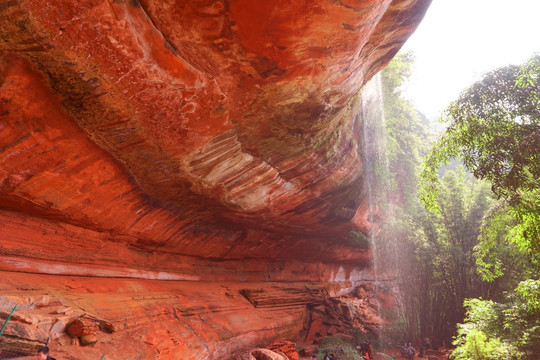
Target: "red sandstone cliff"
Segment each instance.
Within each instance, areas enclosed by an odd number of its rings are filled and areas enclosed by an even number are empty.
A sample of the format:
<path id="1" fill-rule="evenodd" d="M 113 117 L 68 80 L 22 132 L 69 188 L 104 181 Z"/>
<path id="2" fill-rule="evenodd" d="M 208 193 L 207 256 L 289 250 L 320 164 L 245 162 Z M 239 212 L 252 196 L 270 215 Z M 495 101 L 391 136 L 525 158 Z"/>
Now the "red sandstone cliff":
<path id="1" fill-rule="evenodd" d="M 251 345 L 255 346 L 280 335 L 296 340 L 309 327 L 307 305 L 316 305 L 321 293 L 335 295 L 369 277 L 369 253 L 348 246 L 347 235 L 350 230 L 367 231 L 368 204 L 363 183 L 363 167 L 358 134 L 362 121 L 355 94 L 395 54 L 420 21 L 430 0 L 338 0 L 282 1 L 223 0 L 61 1 L 3 0 L 0 4 L 0 288 L 8 303 L 39 301 L 43 295 L 53 294 L 58 306 L 80 309 L 109 320 L 126 330 L 86 351 L 88 356 L 102 351 L 112 358 L 208 359 L 222 358 Z M 274 299 L 268 307 L 256 307 L 243 294 L 256 288 Z M 118 343 L 127 343 L 134 353 L 126 353 Z"/>

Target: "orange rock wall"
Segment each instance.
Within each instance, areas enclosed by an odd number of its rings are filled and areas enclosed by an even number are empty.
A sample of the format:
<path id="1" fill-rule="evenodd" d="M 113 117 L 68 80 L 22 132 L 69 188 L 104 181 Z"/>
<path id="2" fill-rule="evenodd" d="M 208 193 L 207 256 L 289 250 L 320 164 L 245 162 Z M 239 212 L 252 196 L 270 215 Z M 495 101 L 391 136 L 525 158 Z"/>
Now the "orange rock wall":
<path id="1" fill-rule="evenodd" d="M 298 337 L 305 325 L 307 299 L 299 302 L 292 296 L 288 298 L 293 302 L 286 305 L 256 308 L 239 293 L 244 289 L 255 289 L 264 286 L 268 295 L 277 290 L 279 294 L 295 289 L 305 288 L 306 283 L 294 283 L 283 286 L 278 283 L 198 282 L 153 281 L 136 279 L 106 279 L 37 275 L 30 277 L 26 274 L 12 273 L 0 283 L 0 305 L 4 305 L 4 299 L 18 301 L 20 306 L 6 331 L 8 336 L 12 333 L 15 324 L 21 324 L 22 319 L 31 319 L 36 323 L 32 327 L 36 329 L 33 335 L 44 343 L 48 336 L 52 336 L 51 349 L 53 356 L 62 359 L 100 358 L 103 354 L 108 359 L 186 359 L 192 360 L 222 358 L 229 359 L 240 352 L 263 344 L 268 346 L 273 338 L 280 337 L 291 338 Z M 111 321 L 116 330 L 113 334 L 97 331 L 98 343 L 92 347 L 80 347 L 65 334 L 49 333 L 56 323 L 66 325 L 65 319 L 76 316 L 78 308 L 93 316 Z M 36 308 L 27 307 L 24 303 L 38 303 Z M 25 287 L 26 291 L 22 294 L 20 287 Z"/>
<path id="2" fill-rule="evenodd" d="M 298 304 L 284 313 L 260 315 L 255 307 L 244 311 L 249 326 L 227 324 L 229 315 L 219 319 L 209 309 L 205 291 L 218 294 L 221 282 L 231 283 L 232 299 L 216 295 L 220 301 L 248 306 L 237 293 L 249 281 L 264 289 L 266 282 L 295 282 L 293 294 L 302 288 L 301 282 L 339 289 L 370 277 L 369 252 L 348 246 L 348 231 L 369 231 L 360 142 L 361 106 L 355 96 L 364 83 L 388 62 L 419 23 L 430 0 L 340 0 L 283 1 L 211 0 L 110 1 L 106 0 L 62 1 L 17 0 L 0 2 L 0 264 L 2 289 L 22 298 L 51 292 L 68 303 L 74 295 L 58 278 L 86 285 L 78 306 L 106 313 L 106 301 L 130 284 L 141 284 L 138 293 L 183 293 L 204 310 L 189 316 L 203 322 L 190 346 L 164 344 L 159 357 L 174 359 L 173 349 L 181 349 L 186 358 L 201 359 L 250 344 L 285 334 L 298 338 L 304 329 L 305 304 Z M 151 322 L 157 315 L 133 304 L 136 315 Z M 213 322 L 232 327 L 229 332 L 204 330 Z M 163 330 L 154 324 L 147 333 L 160 339 Z M 185 320 L 167 318 L 172 327 L 186 327 Z M 119 311 L 105 314 L 122 323 Z M 88 295 L 96 285 L 100 296 Z M 118 304 L 132 304 L 122 297 Z"/>

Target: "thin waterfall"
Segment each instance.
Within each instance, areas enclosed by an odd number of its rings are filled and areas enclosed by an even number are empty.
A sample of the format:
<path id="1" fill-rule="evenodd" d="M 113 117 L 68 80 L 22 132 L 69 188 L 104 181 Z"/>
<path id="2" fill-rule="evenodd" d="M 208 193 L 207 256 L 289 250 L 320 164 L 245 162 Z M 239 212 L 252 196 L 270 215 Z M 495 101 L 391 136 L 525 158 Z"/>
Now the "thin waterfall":
<path id="1" fill-rule="evenodd" d="M 383 102 L 382 97 L 381 78 L 378 73 L 364 86 L 361 93 L 362 115 L 363 124 L 362 128 L 363 146 L 363 157 L 365 173 L 365 179 L 367 190 L 369 206 L 369 211 L 368 220 L 371 225 L 368 236 L 372 253 L 372 266 L 374 270 L 374 280 L 377 281 L 384 279 L 386 271 L 383 261 L 381 264 L 379 244 L 383 241 L 380 237 L 381 233 L 381 227 L 385 214 L 384 215 L 388 185 L 383 183 L 386 177 L 383 175 L 388 173 L 388 162 L 386 154 L 385 125 Z"/>
<path id="2" fill-rule="evenodd" d="M 401 317 L 402 309 L 397 283 L 399 256 L 399 240 L 392 230 L 393 208 L 390 199 L 391 190 L 389 164 L 386 147 L 386 133 L 381 78 L 380 74 L 376 74 L 363 88 L 360 96 L 362 108 L 362 129 L 363 157 L 365 173 L 365 185 L 367 189 L 369 208 L 368 220 L 371 226 L 368 236 L 372 257 L 373 281 L 376 288 L 385 289 L 396 297 L 398 306 L 396 310 L 397 318 Z M 381 329 L 383 337 L 385 329 Z"/>

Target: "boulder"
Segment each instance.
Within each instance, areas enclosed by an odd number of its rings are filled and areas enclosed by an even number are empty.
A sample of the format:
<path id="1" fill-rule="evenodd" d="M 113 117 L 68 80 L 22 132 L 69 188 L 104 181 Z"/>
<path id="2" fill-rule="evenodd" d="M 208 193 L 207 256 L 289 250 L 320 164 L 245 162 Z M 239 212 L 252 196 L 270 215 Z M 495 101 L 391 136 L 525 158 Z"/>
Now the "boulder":
<path id="1" fill-rule="evenodd" d="M 93 334 L 99 329 L 99 325 L 93 321 L 86 318 L 77 318 L 67 325 L 66 331 L 69 336 L 73 338 L 79 337 L 87 335 Z"/>
<path id="2" fill-rule="evenodd" d="M 358 297 L 356 298 L 362 299 L 366 297 L 366 290 L 362 287 L 356 287 L 353 292 L 353 296 Z"/>
<path id="3" fill-rule="evenodd" d="M 246 352 L 234 358 L 234 360 L 256 360 L 254 356 L 249 352 Z"/>
<path id="4" fill-rule="evenodd" d="M 95 334 L 89 334 L 87 335 L 86 335 L 79 337 L 81 347 L 82 346 L 94 345 L 98 340 Z"/>
<path id="5" fill-rule="evenodd" d="M 341 307 L 341 311 L 346 321 L 352 321 L 354 316 L 353 313 L 353 312 L 350 307 L 346 304 L 342 304 Z"/>
<path id="6" fill-rule="evenodd" d="M 365 288 L 365 290 L 369 292 L 369 291 L 373 291 L 374 289 L 374 285 L 369 283 L 367 283 L 361 286 L 364 288 Z"/>
<path id="7" fill-rule="evenodd" d="M 256 349 L 251 351 L 251 353 L 255 358 L 257 360 L 289 360 L 287 356 L 283 354 L 279 354 L 275 352 L 268 349 Z"/>
<path id="8" fill-rule="evenodd" d="M 296 350 L 296 345 L 294 342 L 288 341 L 281 339 L 282 340 L 277 340 L 267 347 L 268 349 L 278 353 L 282 353 L 287 356 L 289 360 L 297 360 L 299 359 L 299 355 L 297 351 Z"/>
<path id="9" fill-rule="evenodd" d="M 66 326 L 67 322 L 68 324 L 68 319 L 58 319 L 54 324 L 49 331 L 53 338 L 58 338 L 65 334 Z"/>

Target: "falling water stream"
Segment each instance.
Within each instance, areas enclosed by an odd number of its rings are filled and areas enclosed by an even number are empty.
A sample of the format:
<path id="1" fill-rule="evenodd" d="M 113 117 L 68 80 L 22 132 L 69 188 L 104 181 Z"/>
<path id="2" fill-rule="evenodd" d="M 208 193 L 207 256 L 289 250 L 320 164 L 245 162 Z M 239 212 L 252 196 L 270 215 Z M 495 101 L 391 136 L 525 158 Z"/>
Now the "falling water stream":
<path id="1" fill-rule="evenodd" d="M 386 195 L 384 191 L 387 187 L 381 182 L 384 180 L 381 175 L 388 172 L 388 161 L 386 155 L 386 144 L 384 130 L 385 124 L 380 74 L 376 74 L 363 88 L 361 93 L 362 117 L 363 123 L 362 130 L 363 156 L 365 175 L 365 181 L 367 189 L 369 208 L 368 220 L 370 224 L 370 230 L 368 237 L 372 254 L 372 265 L 374 276 L 374 281 L 378 282 L 385 278 L 386 270 L 384 261 L 380 257 L 380 251 L 379 246 L 382 239 L 378 238 L 381 233 L 381 224 L 384 208 L 383 206 L 386 199 Z"/>
<path id="2" fill-rule="evenodd" d="M 385 122 L 382 91 L 381 76 L 377 73 L 363 88 L 361 93 L 362 125 L 363 158 L 365 173 L 365 181 L 369 204 L 369 211 L 368 220 L 371 226 L 368 236 L 372 257 L 373 281 L 376 288 L 384 287 L 397 295 L 398 257 L 398 239 L 393 234 L 390 224 L 393 217 L 392 208 L 389 200 L 391 192 L 389 165 L 386 148 Z M 402 306 L 398 303 L 398 315 L 401 310 Z"/>

